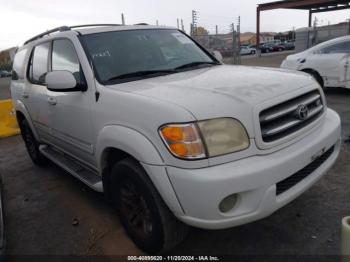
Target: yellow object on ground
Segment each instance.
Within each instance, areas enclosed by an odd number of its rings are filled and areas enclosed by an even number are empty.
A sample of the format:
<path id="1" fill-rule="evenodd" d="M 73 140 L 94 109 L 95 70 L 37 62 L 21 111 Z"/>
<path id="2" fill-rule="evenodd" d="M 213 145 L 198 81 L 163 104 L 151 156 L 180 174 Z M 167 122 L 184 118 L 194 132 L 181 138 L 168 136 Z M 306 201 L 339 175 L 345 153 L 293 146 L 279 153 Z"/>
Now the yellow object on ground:
<path id="1" fill-rule="evenodd" d="M 9 136 L 18 135 L 20 132 L 16 119 L 16 116 L 14 112 L 13 107 L 12 100 L 8 99 L 10 100 L 0 100 L 0 138 L 8 137 Z"/>

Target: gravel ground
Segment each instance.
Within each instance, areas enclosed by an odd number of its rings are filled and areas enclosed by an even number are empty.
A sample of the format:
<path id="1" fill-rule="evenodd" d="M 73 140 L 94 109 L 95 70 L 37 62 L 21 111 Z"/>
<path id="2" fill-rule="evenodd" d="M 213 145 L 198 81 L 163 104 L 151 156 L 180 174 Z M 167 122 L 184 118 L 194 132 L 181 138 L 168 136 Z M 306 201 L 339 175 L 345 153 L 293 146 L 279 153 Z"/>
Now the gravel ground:
<path id="1" fill-rule="evenodd" d="M 37 167 L 32 164 L 26 152 L 20 136 L 0 140 L 0 171 L 4 180 L 4 194 L 7 241 L 7 254 L 18 255 L 66 255 L 70 254 L 83 255 L 141 254 L 125 234 L 112 207 L 104 201 L 103 196 L 92 191 L 83 184 L 53 164 L 43 167 Z M 343 143 L 340 156 L 333 168 L 314 186 L 300 197 L 272 215 L 262 220 L 246 225 L 230 229 L 215 231 L 192 229 L 187 239 L 171 253 L 173 254 L 200 254 L 267 255 L 339 255 L 340 233 L 340 221 L 343 216 L 350 214 L 350 165 L 349 161 L 350 151 L 349 144 Z M 350 90 L 330 89 L 326 91 L 329 106 L 338 112 L 342 119 L 342 138 L 346 139 L 350 129 Z M 282 58 L 278 55 L 278 59 L 274 56 L 244 59 L 244 63 L 275 66 L 279 64 Z"/>

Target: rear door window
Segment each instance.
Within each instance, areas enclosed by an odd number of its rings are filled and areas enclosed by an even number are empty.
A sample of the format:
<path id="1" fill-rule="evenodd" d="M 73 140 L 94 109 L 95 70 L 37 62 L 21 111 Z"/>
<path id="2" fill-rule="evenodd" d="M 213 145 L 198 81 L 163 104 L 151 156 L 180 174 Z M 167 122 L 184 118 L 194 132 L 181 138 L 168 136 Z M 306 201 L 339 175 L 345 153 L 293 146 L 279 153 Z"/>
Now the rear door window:
<path id="1" fill-rule="evenodd" d="M 29 69 L 29 78 L 33 83 L 38 84 L 44 85 L 45 83 L 45 77 L 48 71 L 48 63 L 49 51 L 51 42 L 46 42 L 35 47 L 31 58 Z"/>

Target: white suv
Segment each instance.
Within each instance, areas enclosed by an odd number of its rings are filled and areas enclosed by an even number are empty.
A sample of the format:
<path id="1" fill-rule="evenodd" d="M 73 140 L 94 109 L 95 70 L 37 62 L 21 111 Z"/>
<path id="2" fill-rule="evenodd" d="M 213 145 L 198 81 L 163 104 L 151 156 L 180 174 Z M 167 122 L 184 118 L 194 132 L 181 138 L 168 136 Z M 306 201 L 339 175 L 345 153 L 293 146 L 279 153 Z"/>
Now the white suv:
<path id="1" fill-rule="evenodd" d="M 29 40 L 17 52 L 14 63 L 11 89 L 18 120 L 27 149 L 34 163 L 43 164 L 48 158 L 95 190 L 104 193 L 117 208 L 122 224 L 137 246 L 149 253 L 158 253 L 170 249 L 186 236 L 187 228 L 184 224 L 207 229 L 222 229 L 244 224 L 267 216 L 299 196 L 325 174 L 336 160 L 340 149 L 340 119 L 333 110 L 327 108 L 323 91 L 315 80 L 304 73 L 270 69 L 224 65 L 184 33 L 176 29 L 143 25 L 127 26 L 63 27 L 46 32 Z"/>

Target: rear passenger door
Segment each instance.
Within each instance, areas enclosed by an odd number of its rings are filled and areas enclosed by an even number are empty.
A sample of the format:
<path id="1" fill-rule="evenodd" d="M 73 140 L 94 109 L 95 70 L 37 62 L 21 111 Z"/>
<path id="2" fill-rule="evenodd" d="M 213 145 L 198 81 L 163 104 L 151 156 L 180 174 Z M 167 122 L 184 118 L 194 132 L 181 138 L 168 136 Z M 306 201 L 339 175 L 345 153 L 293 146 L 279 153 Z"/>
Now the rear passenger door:
<path id="1" fill-rule="evenodd" d="M 54 143 L 57 147 L 78 158 L 88 164 L 92 164 L 93 160 L 92 130 L 91 113 L 91 103 L 93 98 L 91 88 L 84 92 L 80 91 L 68 92 L 60 92 L 48 91 L 48 98 L 50 102 L 49 107 L 50 117 L 52 118 L 51 133 L 53 137 Z M 87 87 L 85 77 L 74 45 L 72 41 L 66 38 L 53 40 L 52 44 L 51 61 L 51 71 L 68 71 L 72 73 L 76 79 L 78 85 Z"/>
<path id="2" fill-rule="evenodd" d="M 29 109 L 29 112 L 35 128 L 36 129 L 41 140 L 50 141 L 50 117 L 49 112 L 47 90 L 45 81 L 45 77 L 48 71 L 49 64 L 48 63 L 51 42 L 44 42 L 34 47 L 32 51 L 30 60 L 29 61 L 27 76 L 30 83 L 24 88 L 22 96 L 24 101 L 26 105 Z"/>

